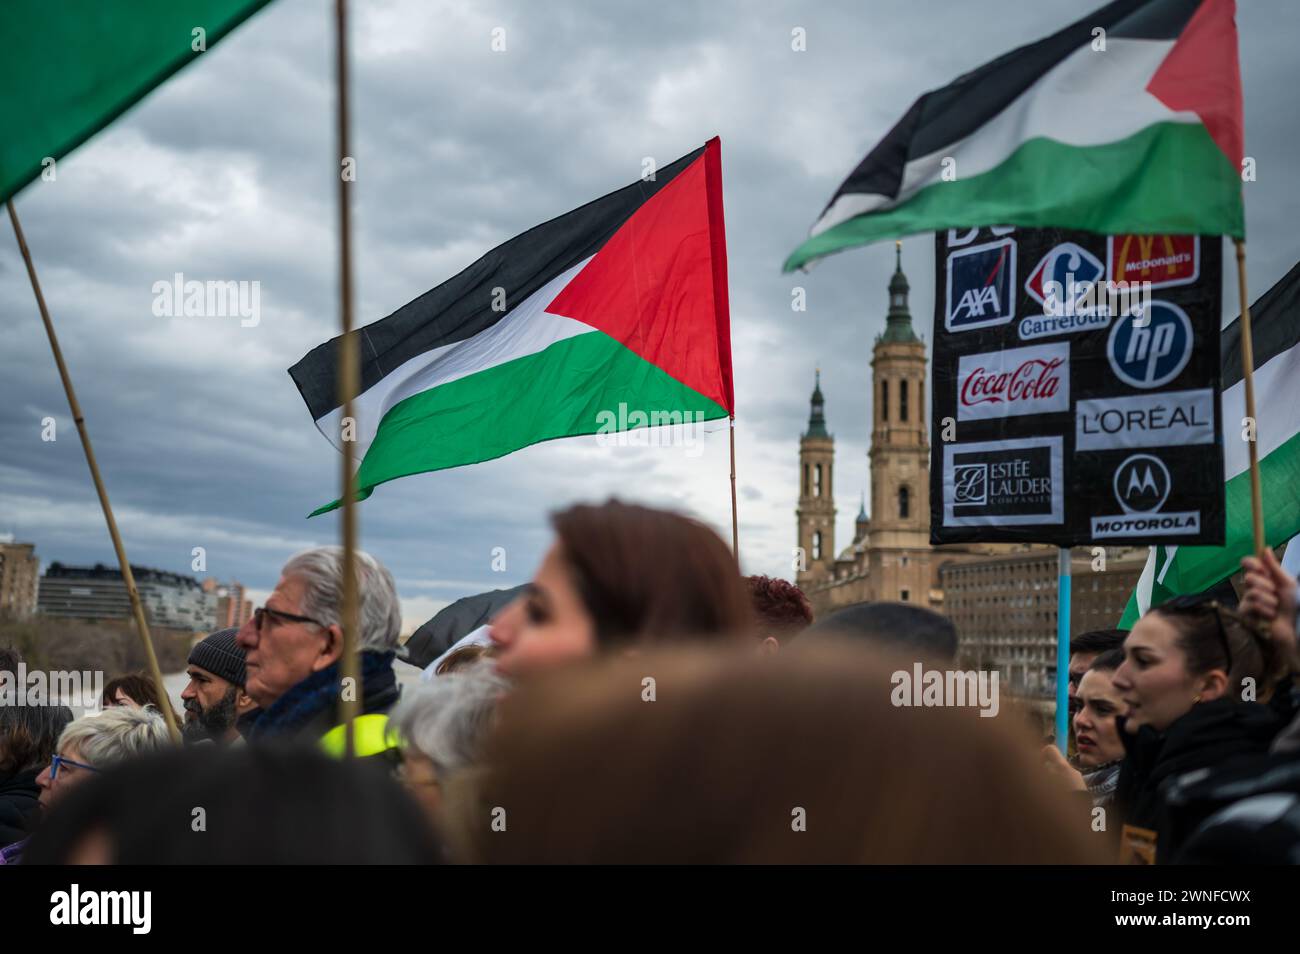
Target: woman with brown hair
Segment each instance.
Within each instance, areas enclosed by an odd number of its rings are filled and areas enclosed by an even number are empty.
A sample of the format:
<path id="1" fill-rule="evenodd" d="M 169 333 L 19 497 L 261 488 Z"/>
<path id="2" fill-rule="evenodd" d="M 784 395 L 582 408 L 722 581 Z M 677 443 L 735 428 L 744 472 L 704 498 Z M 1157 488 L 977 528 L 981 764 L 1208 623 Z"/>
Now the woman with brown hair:
<path id="1" fill-rule="evenodd" d="M 826 643 L 792 648 L 779 666 L 760 656 L 689 647 L 596 661 L 532 680 L 502 704 L 474 806 L 453 816 L 474 845 L 472 859 L 495 863 L 1070 863 L 1099 860 L 1101 838 L 1092 833 L 1086 810 L 1066 803 L 1042 773 L 1029 730 L 1009 715 L 982 719 L 974 707 L 901 707 L 892 698 L 898 670 L 910 672 L 913 665 L 858 646 Z"/>
<path id="2" fill-rule="evenodd" d="M 144 673 L 130 673 L 111 680 L 104 686 L 101 698 L 101 707 L 108 708 L 113 706 L 152 707 L 161 715 L 163 705 L 171 706 L 170 700 L 161 699 L 153 679 Z M 172 709 L 177 725 L 181 724 L 180 716 Z"/>
<path id="3" fill-rule="evenodd" d="M 1136 623 L 1123 644 L 1125 657 L 1112 679 L 1127 713 L 1119 720 L 1125 753 L 1115 794 L 1124 825 L 1122 860 L 1139 863 L 1171 859 L 1198 820 L 1185 818 L 1171 824 L 1164 795 L 1167 781 L 1192 771 L 1220 768 L 1236 760 L 1264 754 L 1285 722 L 1281 713 L 1254 700 L 1267 700 L 1286 666 L 1278 647 L 1265 630 L 1246 617 L 1210 598 L 1182 596 L 1151 610 Z"/>
<path id="4" fill-rule="evenodd" d="M 601 505 L 578 505 L 551 516 L 556 539 L 524 593 L 493 618 L 490 634 L 498 650 L 498 670 L 512 676 L 607 650 L 685 639 L 747 638 L 752 619 L 748 593 L 733 554 L 713 531 L 697 521 L 675 513 L 611 500 Z"/>

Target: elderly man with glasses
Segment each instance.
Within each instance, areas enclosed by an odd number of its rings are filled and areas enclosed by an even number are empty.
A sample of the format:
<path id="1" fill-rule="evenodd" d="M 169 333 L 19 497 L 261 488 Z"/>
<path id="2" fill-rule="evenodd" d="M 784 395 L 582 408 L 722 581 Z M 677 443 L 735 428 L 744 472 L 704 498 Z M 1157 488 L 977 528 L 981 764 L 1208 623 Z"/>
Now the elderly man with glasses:
<path id="1" fill-rule="evenodd" d="M 341 686 L 339 661 L 343 651 L 342 612 L 342 550 L 338 547 L 322 547 L 298 553 L 286 563 L 274 591 L 238 633 L 238 643 L 245 651 L 245 691 L 263 712 L 247 733 L 249 743 L 291 738 L 318 741 L 327 751 L 342 754 L 343 728 L 336 716 L 342 692 L 355 691 L 363 706 L 355 728 L 355 754 L 396 760 L 398 749 L 388 730 L 387 713 L 400 696 L 393 665 L 402 618 L 394 581 L 388 570 L 366 552 L 356 552 L 361 687 Z"/>

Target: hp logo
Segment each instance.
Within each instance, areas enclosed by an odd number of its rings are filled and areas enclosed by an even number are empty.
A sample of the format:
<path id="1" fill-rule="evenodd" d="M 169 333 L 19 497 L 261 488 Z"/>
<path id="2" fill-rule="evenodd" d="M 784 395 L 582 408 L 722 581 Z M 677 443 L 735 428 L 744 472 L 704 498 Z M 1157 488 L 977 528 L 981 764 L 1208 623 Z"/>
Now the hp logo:
<path id="1" fill-rule="evenodd" d="M 1191 357 L 1194 341 L 1191 321 L 1179 306 L 1163 301 L 1154 301 L 1145 313 L 1125 315 L 1113 326 L 1109 338 L 1107 352 L 1111 367 L 1120 380 L 1134 387 L 1150 389 L 1167 384 L 1181 373 Z"/>

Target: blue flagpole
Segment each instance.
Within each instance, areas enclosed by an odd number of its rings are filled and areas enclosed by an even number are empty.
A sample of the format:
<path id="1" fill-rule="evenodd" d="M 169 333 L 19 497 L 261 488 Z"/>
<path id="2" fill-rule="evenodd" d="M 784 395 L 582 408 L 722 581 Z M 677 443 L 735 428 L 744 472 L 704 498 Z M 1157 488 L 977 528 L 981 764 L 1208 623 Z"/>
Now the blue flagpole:
<path id="1" fill-rule="evenodd" d="M 1058 552 L 1058 602 L 1057 647 L 1056 714 L 1056 739 L 1058 747 L 1063 755 L 1067 754 L 1068 742 L 1068 675 L 1071 599 L 1071 552 L 1069 548 L 1061 548 Z"/>

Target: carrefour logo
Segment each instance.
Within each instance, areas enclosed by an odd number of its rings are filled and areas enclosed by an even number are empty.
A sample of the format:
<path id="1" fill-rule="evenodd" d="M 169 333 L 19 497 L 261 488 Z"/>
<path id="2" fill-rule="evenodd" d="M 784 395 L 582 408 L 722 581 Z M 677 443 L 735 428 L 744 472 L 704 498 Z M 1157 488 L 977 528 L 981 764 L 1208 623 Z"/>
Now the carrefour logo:
<path id="1" fill-rule="evenodd" d="M 1108 342 L 1107 354 L 1112 369 L 1120 380 L 1134 387 L 1148 389 L 1160 387 L 1175 379 L 1186 366 L 1191 357 L 1194 341 L 1191 321 L 1179 306 L 1163 301 L 1154 301 L 1142 314 L 1125 315 L 1113 325 Z"/>
<path id="2" fill-rule="evenodd" d="M 1045 315 L 1082 315 L 1095 310 L 1095 284 L 1104 275 L 1104 267 L 1101 261 L 1080 245 L 1072 242 L 1065 242 L 1056 246 L 1043 256 L 1024 284 L 1026 292 L 1042 306 Z"/>

